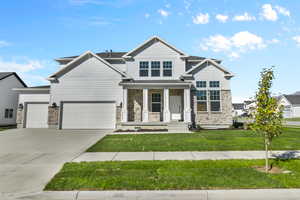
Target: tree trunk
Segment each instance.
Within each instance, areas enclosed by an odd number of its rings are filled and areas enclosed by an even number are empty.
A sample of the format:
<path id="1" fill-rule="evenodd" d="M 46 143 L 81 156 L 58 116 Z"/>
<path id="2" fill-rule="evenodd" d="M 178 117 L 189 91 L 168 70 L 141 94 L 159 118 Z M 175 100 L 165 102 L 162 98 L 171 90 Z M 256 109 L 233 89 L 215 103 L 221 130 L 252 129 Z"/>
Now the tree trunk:
<path id="1" fill-rule="evenodd" d="M 265 171 L 268 172 L 269 171 L 269 167 L 268 152 L 268 140 L 266 135 L 265 137 Z"/>

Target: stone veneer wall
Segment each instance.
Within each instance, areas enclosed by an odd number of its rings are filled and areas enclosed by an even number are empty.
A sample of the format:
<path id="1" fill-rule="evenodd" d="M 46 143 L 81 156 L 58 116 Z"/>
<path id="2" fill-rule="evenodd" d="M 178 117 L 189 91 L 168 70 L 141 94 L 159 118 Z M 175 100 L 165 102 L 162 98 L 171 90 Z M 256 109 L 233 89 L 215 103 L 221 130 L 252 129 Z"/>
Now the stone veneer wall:
<path id="1" fill-rule="evenodd" d="M 58 128 L 59 120 L 59 110 L 60 110 L 58 106 L 56 107 L 49 106 L 48 109 L 48 124 L 49 128 Z"/>
<path id="2" fill-rule="evenodd" d="M 116 122 L 117 124 L 121 123 L 122 109 L 122 107 L 120 106 L 116 106 Z"/>
<path id="3" fill-rule="evenodd" d="M 16 119 L 17 127 L 18 128 L 23 128 L 24 113 L 24 109 L 22 109 L 18 108 L 17 111 Z"/>
<path id="4" fill-rule="evenodd" d="M 128 121 L 139 122 L 143 121 L 142 120 L 142 114 L 143 96 L 143 91 L 140 89 L 128 89 Z"/>
<path id="5" fill-rule="evenodd" d="M 204 125 L 211 126 L 228 126 L 232 125 L 232 106 L 231 91 L 229 90 L 221 90 L 221 112 L 199 112 L 197 110 L 197 98 L 195 94 L 193 92 L 193 106 L 194 116 L 191 117 L 194 118 L 196 124 L 206 126 Z M 210 110 L 210 105 L 208 105 L 208 111 Z"/>

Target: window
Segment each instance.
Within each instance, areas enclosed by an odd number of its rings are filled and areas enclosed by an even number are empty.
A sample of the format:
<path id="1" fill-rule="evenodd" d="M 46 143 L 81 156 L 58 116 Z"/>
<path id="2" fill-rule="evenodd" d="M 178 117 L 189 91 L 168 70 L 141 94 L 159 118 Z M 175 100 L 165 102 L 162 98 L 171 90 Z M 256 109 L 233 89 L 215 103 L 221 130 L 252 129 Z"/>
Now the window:
<path id="1" fill-rule="evenodd" d="M 215 87 L 220 87 L 220 85 L 219 81 L 210 81 L 209 84 L 210 87 L 217 88 Z"/>
<path id="2" fill-rule="evenodd" d="M 13 109 L 5 109 L 5 116 L 3 117 L 8 118 L 10 118 L 8 119 L 13 118 Z"/>
<path id="3" fill-rule="evenodd" d="M 140 64 L 140 77 L 147 77 L 149 74 L 149 63 L 145 61 L 141 61 Z"/>
<path id="4" fill-rule="evenodd" d="M 152 93 L 152 102 L 151 100 L 152 104 L 152 112 L 161 112 L 161 94 L 159 93 Z"/>
<path id="5" fill-rule="evenodd" d="M 211 92 L 210 90 L 210 110 L 214 112 L 216 112 L 220 111 L 220 91 L 216 90 L 212 90 Z"/>
<path id="6" fill-rule="evenodd" d="M 207 91 L 205 90 L 199 90 L 196 92 L 197 98 L 197 111 L 207 111 Z"/>
<path id="7" fill-rule="evenodd" d="M 152 61 L 151 64 L 151 76 L 154 77 L 159 77 L 160 75 L 160 62 L 158 61 Z"/>
<path id="8" fill-rule="evenodd" d="M 169 77 L 172 76 L 172 62 L 170 61 L 164 61 L 163 64 L 163 76 Z"/>
<path id="9" fill-rule="evenodd" d="M 196 81 L 196 87 L 202 88 L 206 88 L 206 81 Z"/>

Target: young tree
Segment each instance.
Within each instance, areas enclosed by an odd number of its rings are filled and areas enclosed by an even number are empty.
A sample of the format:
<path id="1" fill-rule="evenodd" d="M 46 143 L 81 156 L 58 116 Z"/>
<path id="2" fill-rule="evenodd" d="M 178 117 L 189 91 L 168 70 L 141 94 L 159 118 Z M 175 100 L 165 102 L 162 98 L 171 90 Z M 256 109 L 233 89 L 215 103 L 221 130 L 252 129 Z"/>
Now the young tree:
<path id="1" fill-rule="evenodd" d="M 271 91 L 270 91 L 274 77 L 273 67 L 269 69 L 264 69 L 261 73 L 261 78 L 259 82 L 258 89 L 255 99 L 256 103 L 256 109 L 253 114 L 254 120 L 253 126 L 252 124 L 251 129 L 258 133 L 262 135 L 264 139 L 265 151 L 265 169 L 267 173 L 269 170 L 269 147 L 274 137 L 278 137 L 282 132 L 282 122 L 283 118 L 282 113 L 282 108 L 278 104 L 275 98 L 271 96 Z"/>

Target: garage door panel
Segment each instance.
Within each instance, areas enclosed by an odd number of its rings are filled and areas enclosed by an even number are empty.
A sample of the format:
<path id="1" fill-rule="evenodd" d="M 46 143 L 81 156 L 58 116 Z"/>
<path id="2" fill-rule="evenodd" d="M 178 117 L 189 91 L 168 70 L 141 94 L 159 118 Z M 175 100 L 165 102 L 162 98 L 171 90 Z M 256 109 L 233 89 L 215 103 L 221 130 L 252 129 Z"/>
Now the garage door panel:
<path id="1" fill-rule="evenodd" d="M 26 123 L 26 128 L 48 128 L 48 103 L 29 103 L 27 104 Z"/>
<path id="2" fill-rule="evenodd" d="M 116 113 L 115 103 L 63 103 L 62 128 L 65 129 L 113 129 L 115 126 L 115 121 Z"/>

